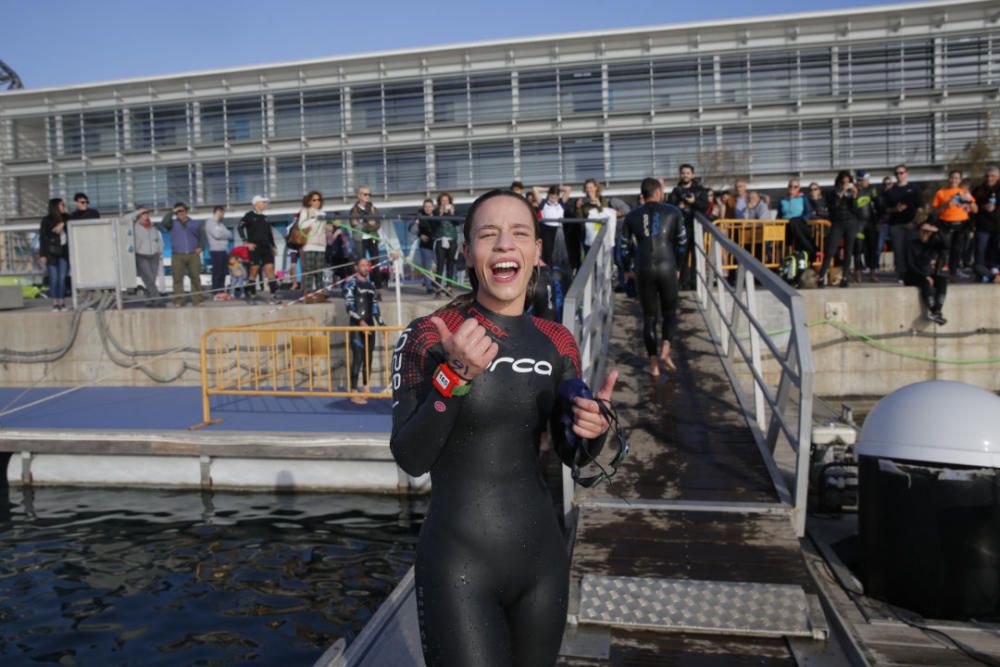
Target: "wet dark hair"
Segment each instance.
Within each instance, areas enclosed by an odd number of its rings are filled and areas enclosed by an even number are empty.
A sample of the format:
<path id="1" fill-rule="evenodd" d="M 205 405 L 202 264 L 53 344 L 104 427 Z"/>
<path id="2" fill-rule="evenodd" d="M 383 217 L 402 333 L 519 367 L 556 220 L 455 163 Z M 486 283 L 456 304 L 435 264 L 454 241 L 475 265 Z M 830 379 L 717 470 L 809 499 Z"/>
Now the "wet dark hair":
<path id="1" fill-rule="evenodd" d="M 662 185 L 656 178 L 648 177 L 642 180 L 640 187 L 640 191 L 644 200 L 650 200 L 658 190 L 662 190 Z"/>
<path id="2" fill-rule="evenodd" d="M 473 226 L 476 213 L 486 201 L 498 197 L 507 197 L 520 202 L 533 223 L 532 227 L 536 240 L 541 238 L 541 224 L 533 207 L 523 196 L 509 189 L 494 189 L 482 195 L 474 201 L 467 212 L 463 226 L 463 238 L 467 247 L 470 243 L 471 231 Z M 470 265 L 467 269 L 467 275 L 472 290 L 468 293 L 459 295 L 438 311 L 464 310 L 475 302 L 479 286 L 478 278 L 475 273 L 475 267 Z M 525 301 L 525 307 L 531 302 L 537 280 L 537 267 L 533 267 L 533 273 L 526 290 Z"/>

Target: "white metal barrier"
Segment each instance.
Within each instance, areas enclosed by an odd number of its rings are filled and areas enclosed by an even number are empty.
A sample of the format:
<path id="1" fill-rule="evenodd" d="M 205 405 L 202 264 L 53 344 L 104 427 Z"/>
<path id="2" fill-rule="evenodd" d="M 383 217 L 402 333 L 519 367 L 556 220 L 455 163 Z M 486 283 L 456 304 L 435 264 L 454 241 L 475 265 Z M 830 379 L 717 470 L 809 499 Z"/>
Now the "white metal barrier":
<path id="1" fill-rule="evenodd" d="M 613 316 L 613 265 L 616 220 L 608 220 L 602 226 L 582 265 L 564 299 L 563 324 L 573 335 L 579 346 L 582 378 L 594 391 L 603 384 Z M 569 468 L 564 465 L 562 472 L 563 502 L 564 513 L 568 519 L 573 507 L 575 486 Z"/>
<path id="2" fill-rule="evenodd" d="M 765 462 L 781 501 L 792 508 L 792 521 L 798 536 L 804 536 L 808 494 L 813 402 L 814 368 L 803 300 L 799 294 L 759 261 L 704 218 L 698 217 L 695 222 L 695 258 L 697 277 L 697 301 L 705 317 L 707 328 L 718 350 L 731 383 Z M 770 292 L 778 304 L 787 311 L 790 329 L 783 347 L 762 325 L 756 291 L 758 287 Z M 783 435 L 796 455 L 791 490 L 775 461 L 774 451 Z M 771 353 L 782 371 L 775 387 L 764 379 L 762 361 L 762 345 Z M 733 365 L 734 360 L 744 363 L 752 379 L 752 400 L 744 389 Z M 735 284 L 731 285 L 723 261 L 724 253 L 736 265 Z M 712 235 L 709 253 L 705 248 L 705 235 Z M 792 389 L 796 390 L 796 400 L 792 400 Z"/>

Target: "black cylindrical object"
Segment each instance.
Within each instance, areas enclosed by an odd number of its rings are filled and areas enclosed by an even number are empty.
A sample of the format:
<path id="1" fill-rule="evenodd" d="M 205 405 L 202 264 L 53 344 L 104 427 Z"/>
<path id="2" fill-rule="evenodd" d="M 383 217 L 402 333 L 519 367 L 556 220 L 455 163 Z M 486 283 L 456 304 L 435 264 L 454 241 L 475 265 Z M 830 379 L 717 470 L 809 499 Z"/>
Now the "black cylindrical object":
<path id="1" fill-rule="evenodd" d="M 866 593 L 931 618 L 951 619 L 1000 615 L 1000 515 L 998 474 L 995 470 L 942 467 L 863 456 L 860 463 L 860 533 L 863 563 L 862 577 Z"/>
<path id="2" fill-rule="evenodd" d="M 866 594 L 934 619 L 961 619 L 991 617 L 1000 614 L 1000 455 L 1000 398 L 990 392 L 958 382 L 932 381 L 903 387 L 878 403 L 867 418 L 859 440 L 859 532 L 862 559 L 861 574 Z"/>

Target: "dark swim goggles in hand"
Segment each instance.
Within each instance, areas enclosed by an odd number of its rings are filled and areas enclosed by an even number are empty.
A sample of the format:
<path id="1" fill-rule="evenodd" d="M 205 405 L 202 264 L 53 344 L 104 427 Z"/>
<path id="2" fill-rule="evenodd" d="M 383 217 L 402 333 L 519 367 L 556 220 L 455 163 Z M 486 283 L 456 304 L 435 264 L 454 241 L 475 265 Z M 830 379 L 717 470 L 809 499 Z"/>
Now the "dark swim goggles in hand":
<path id="1" fill-rule="evenodd" d="M 617 410 L 609 400 L 595 398 L 587 385 L 581 379 L 575 378 L 560 383 L 558 395 L 565 403 L 561 418 L 564 429 L 564 436 L 572 454 L 570 466 L 573 480 L 582 487 L 589 488 L 604 480 L 610 481 L 629 452 L 629 443 L 617 415 Z M 577 435 L 572 429 L 573 424 L 572 403 L 578 397 L 596 401 L 602 415 L 609 422 L 609 431 L 613 430 L 618 443 L 618 450 L 610 464 L 610 472 L 597 461 L 596 457 L 603 447 L 603 439 L 589 441 Z M 580 468 L 590 464 L 596 465 L 601 471 L 594 475 L 581 476 Z M 590 452 L 592 444 L 597 451 Z"/>

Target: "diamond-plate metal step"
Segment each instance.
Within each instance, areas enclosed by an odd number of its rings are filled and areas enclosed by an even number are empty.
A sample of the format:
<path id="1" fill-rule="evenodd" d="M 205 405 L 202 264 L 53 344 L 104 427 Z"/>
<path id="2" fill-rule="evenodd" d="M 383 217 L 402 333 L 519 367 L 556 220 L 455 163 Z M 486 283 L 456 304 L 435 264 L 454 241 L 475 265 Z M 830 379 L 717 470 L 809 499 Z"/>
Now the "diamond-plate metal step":
<path id="1" fill-rule="evenodd" d="M 738 635 L 823 638 L 826 634 L 825 618 L 813 618 L 818 612 L 812 609 L 802 588 L 796 585 L 622 577 L 584 575 L 582 579 L 578 622 L 636 629 Z"/>

